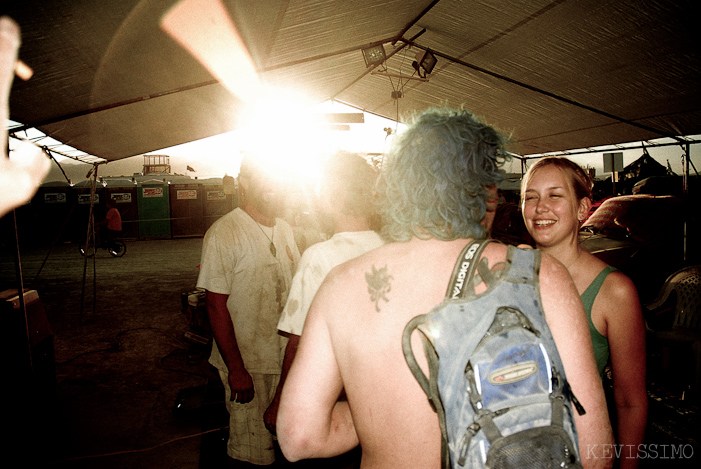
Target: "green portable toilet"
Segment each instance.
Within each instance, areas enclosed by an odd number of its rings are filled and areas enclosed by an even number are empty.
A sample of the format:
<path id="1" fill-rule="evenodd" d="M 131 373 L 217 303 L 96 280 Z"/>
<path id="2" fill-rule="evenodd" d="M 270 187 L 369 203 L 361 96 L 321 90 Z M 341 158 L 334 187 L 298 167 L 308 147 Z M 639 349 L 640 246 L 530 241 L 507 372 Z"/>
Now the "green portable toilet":
<path id="1" fill-rule="evenodd" d="M 148 180 L 138 184 L 137 189 L 138 210 L 139 218 L 139 239 L 162 239 L 171 237 L 170 207 L 169 198 L 169 184 L 161 181 L 152 181 Z"/>

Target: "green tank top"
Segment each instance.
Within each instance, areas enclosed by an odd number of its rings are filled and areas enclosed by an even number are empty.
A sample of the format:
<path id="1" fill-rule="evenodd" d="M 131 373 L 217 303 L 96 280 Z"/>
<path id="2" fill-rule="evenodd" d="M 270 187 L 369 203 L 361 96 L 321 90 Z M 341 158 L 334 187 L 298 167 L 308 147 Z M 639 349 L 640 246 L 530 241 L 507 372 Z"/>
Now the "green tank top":
<path id="1" fill-rule="evenodd" d="M 587 315 L 597 368 L 600 376 L 603 377 L 603 371 L 609 359 L 609 346 L 608 339 L 597 330 L 592 321 L 592 309 L 595 299 L 598 294 L 600 289 L 608 274 L 616 270 L 613 266 L 608 266 L 604 268 L 581 295 L 581 298 Z"/>

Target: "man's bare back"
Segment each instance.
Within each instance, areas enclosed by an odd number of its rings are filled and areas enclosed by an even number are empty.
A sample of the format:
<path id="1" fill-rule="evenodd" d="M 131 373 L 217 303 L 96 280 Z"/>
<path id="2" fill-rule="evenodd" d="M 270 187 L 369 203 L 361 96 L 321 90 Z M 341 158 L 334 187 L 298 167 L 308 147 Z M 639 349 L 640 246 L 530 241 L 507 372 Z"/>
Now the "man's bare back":
<path id="1" fill-rule="evenodd" d="M 389 244 L 336 268 L 327 278 L 312 305 L 295 363 L 288 379 L 291 390 L 277 425 L 285 436 L 286 415 L 304 415 L 305 425 L 295 418 L 287 422 L 295 436 L 288 442 L 284 435 L 279 441 L 288 458 L 294 458 L 294 451 L 288 455 L 287 449 L 295 445 L 305 449 L 299 457 L 324 456 L 351 449 L 333 445 L 340 440 L 353 446 L 353 428 L 362 447 L 362 468 L 439 468 L 441 463 L 440 448 L 441 436 L 437 417 L 405 362 L 401 346 L 401 334 L 411 317 L 428 312 L 443 300 L 454 263 L 468 240 L 461 239 L 453 241 L 419 240 L 415 238 L 409 242 Z M 591 347 L 586 321 L 574 287 L 561 266 L 548 258 L 543 261 L 542 294 L 548 320 L 575 392 L 587 409 L 589 417 L 601 418 L 606 404 L 596 393 L 595 386 L 585 383 L 590 377 L 595 384 L 596 370 L 592 362 L 577 365 L 577 370 L 570 372 L 580 347 Z M 329 412 L 309 401 L 336 401 L 341 387 L 346 390 L 352 421 L 339 426 Z M 493 244 L 485 251 L 490 267 L 505 260 L 506 246 Z M 320 440 L 318 446 L 311 440 L 321 427 L 323 434 L 333 438 Z M 590 432 L 580 430 L 580 445 L 589 438 Z M 591 434 L 600 440 L 607 429 L 603 428 Z M 553 315 L 553 305 L 562 302 L 566 305 Z M 414 337 L 416 350 L 421 347 L 418 337 Z M 578 423 L 587 428 L 587 421 Z"/>
<path id="2" fill-rule="evenodd" d="M 504 178 L 501 166 L 509 157 L 504 136 L 465 109 L 430 108 L 422 112 L 394 141 L 382 165 L 377 187 L 383 223 L 382 236 L 390 243 L 334 269 L 327 277 L 312 304 L 297 354 L 282 394 L 277 424 L 278 440 L 285 456 L 292 461 L 308 458 L 321 458 L 342 454 L 361 444 L 363 468 L 439 468 L 441 461 L 439 421 L 405 361 L 402 349 L 402 332 L 410 319 L 442 303 L 457 256 L 471 238 L 484 237 L 483 219 L 493 194 L 492 187 Z M 613 443 L 602 385 L 596 370 L 588 325 L 581 301 L 564 265 L 547 256 L 543 256 L 539 275 L 542 305 L 572 388 L 587 412 L 584 417 L 575 416 L 584 466 L 611 465 L 612 459 L 587 457 L 601 454 L 603 446 Z M 507 247 L 491 243 L 483 253 L 491 267 L 505 259 Z M 421 348 L 419 336 L 412 337 L 415 349 Z M 344 390 L 348 400 L 339 400 Z"/>

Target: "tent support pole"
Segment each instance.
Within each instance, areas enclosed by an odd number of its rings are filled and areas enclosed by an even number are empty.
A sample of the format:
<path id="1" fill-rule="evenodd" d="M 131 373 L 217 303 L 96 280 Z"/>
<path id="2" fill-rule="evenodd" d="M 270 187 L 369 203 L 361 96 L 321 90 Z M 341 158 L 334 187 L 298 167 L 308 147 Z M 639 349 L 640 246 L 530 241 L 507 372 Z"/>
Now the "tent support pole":
<path id="1" fill-rule="evenodd" d="M 83 320 L 84 304 L 86 288 L 86 283 L 88 255 L 88 249 L 92 249 L 93 271 L 93 316 L 95 312 L 96 302 L 96 249 L 97 251 L 94 223 L 94 204 L 99 164 L 94 163 L 92 172 L 90 196 L 90 204 L 87 227 L 86 239 L 84 247 L 84 260 L 83 275 L 81 295 L 80 322 L 82 324 Z"/>
<path id="2" fill-rule="evenodd" d="M 686 207 L 690 209 L 688 190 L 689 179 L 688 181 L 690 166 L 690 144 L 687 142 L 685 146 L 683 173 L 683 202 Z M 688 241 L 688 223 L 689 211 L 685 210 L 683 229 L 683 260 L 685 264 L 688 259 L 688 253 L 687 249 Z"/>

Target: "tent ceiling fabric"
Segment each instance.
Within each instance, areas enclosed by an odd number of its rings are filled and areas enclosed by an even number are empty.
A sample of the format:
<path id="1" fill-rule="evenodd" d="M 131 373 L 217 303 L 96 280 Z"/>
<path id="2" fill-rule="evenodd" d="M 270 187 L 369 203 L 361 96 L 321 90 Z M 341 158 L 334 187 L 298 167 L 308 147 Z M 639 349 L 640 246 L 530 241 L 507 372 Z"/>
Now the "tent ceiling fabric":
<path id="1" fill-rule="evenodd" d="M 431 106 L 463 106 L 513 137 L 515 153 L 532 154 L 681 135 L 701 134 L 701 67 L 692 0 L 352 0 L 270 0 L 263 2 L 223 0 L 266 84 L 296 88 L 318 103 L 331 98 L 394 120 L 405 121 L 415 112 Z M 234 130 L 241 103 L 157 26 L 160 19 L 176 0 L 125 0 L 106 2 L 87 0 L 17 1 L 5 11 L 22 26 L 23 40 L 20 57 L 36 71 L 29 82 L 15 81 L 11 97 L 11 118 L 88 153 L 111 161 Z M 428 47 L 439 60 L 428 82 L 393 78 L 386 75 L 411 76 L 416 53 Z M 361 48 L 382 41 L 389 57 L 384 66 L 366 70 Z M 392 99 L 392 90 L 402 90 L 402 98 Z"/>

